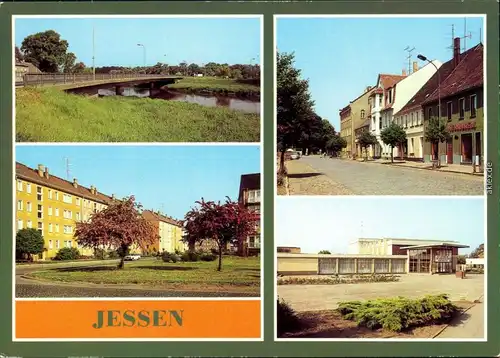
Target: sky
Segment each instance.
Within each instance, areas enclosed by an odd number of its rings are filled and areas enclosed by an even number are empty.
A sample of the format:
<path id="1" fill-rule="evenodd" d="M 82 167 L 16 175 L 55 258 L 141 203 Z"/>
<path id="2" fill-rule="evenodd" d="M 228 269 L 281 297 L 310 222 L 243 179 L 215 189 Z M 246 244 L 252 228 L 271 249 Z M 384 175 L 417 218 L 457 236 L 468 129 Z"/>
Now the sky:
<path id="1" fill-rule="evenodd" d="M 459 249 L 460 254 L 468 254 L 485 241 L 484 219 L 484 198 L 473 198 L 436 197 L 432 198 L 382 197 L 361 197 L 309 198 L 305 197 L 291 198 L 277 198 L 275 208 L 275 240 L 278 246 L 300 247 L 303 253 L 317 253 L 321 250 L 328 250 L 333 254 L 348 254 L 348 244 L 360 238 L 399 238 L 456 241 L 471 247 L 467 249 Z"/>
<path id="2" fill-rule="evenodd" d="M 119 198 L 132 195 L 147 209 L 158 210 L 177 219 L 183 219 L 186 212 L 190 210 L 202 197 L 206 200 L 224 201 L 226 196 L 237 201 L 241 174 L 260 173 L 260 146 L 112 146 L 17 146 L 16 148 L 16 161 L 33 168 L 40 164 L 48 167 L 51 174 L 67 180 L 67 171 L 66 158 L 69 158 L 70 180 L 77 178 L 80 185 L 88 187 L 94 185 L 99 192 L 109 195 L 115 194 Z"/>
<path id="3" fill-rule="evenodd" d="M 136 44 L 143 44 L 146 50 L 146 65 L 153 65 L 159 62 L 176 65 L 182 62 L 202 64 L 210 62 L 234 64 L 258 64 L 260 60 L 260 18 L 111 18 L 21 18 L 15 20 L 15 43 L 20 49 L 23 39 L 32 34 L 49 30 L 53 30 L 59 33 L 62 39 L 69 41 L 69 51 L 75 54 L 78 62 L 83 61 L 87 67 L 92 67 L 92 29 L 94 24 L 95 32 L 95 66 L 144 66 L 144 49 Z"/>
<path id="4" fill-rule="evenodd" d="M 295 67 L 302 70 L 302 77 L 309 80 L 310 91 L 315 102 L 316 113 L 331 122 L 337 131 L 340 131 L 339 110 L 361 95 L 367 86 L 376 86 L 378 73 L 401 74 L 403 69 L 409 70 L 406 47 L 413 48 L 412 61 L 417 61 L 420 68 L 425 64 L 416 58 L 421 53 L 430 59 L 445 62 L 452 58 L 452 49 L 448 48 L 452 43 L 452 25 L 455 25 L 455 37 L 464 37 L 464 17 L 432 18 L 380 18 L 282 18 L 276 20 L 276 45 L 279 52 L 295 52 Z M 471 38 L 466 39 L 467 49 L 485 39 L 480 35 L 484 28 L 482 17 L 469 17 L 466 21 L 467 34 L 471 32 Z"/>

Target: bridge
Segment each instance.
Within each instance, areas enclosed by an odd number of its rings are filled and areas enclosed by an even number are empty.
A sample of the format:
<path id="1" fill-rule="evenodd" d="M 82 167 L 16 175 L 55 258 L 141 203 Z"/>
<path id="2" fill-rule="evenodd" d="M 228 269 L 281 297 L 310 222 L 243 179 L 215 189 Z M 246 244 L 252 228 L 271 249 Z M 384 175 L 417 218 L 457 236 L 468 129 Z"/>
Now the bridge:
<path id="1" fill-rule="evenodd" d="M 166 85 L 174 83 L 183 78 L 179 76 L 157 75 L 148 74 L 128 73 L 94 74 L 56 74 L 45 74 L 27 74 L 23 75 L 23 81 L 16 81 L 16 87 L 56 87 L 67 92 L 74 93 L 96 93 L 100 89 L 108 89 L 114 87 L 117 94 L 121 94 L 124 87 L 138 86 L 146 88 L 159 88 Z"/>

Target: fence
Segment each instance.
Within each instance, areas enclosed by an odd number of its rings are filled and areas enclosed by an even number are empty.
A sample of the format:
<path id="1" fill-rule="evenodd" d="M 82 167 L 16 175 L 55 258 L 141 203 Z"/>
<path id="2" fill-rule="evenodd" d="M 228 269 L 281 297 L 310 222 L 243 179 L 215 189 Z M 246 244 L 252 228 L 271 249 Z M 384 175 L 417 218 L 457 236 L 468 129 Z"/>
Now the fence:
<path id="1" fill-rule="evenodd" d="M 169 76 L 161 75 L 144 74 L 134 73 L 117 73 L 95 74 L 71 74 L 52 73 L 34 74 L 25 74 L 21 77 L 16 72 L 16 86 L 35 86 L 58 85 L 87 82 L 102 81 L 126 80 L 148 78 L 165 78 Z"/>
<path id="2" fill-rule="evenodd" d="M 408 272 L 407 267 L 407 257 L 402 255 L 383 256 L 363 255 L 333 255 L 295 254 L 277 253 L 277 265 L 278 273 L 284 275 L 329 275 L 376 274 L 403 274 Z"/>

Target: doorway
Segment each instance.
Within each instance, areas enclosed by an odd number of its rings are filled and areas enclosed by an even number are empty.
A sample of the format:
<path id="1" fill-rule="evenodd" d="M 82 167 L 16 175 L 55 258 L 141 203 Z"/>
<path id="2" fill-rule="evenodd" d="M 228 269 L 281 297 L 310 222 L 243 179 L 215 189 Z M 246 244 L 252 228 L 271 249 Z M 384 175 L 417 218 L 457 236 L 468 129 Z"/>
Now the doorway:
<path id="1" fill-rule="evenodd" d="M 473 134 L 470 133 L 466 134 L 462 134 L 461 137 L 461 147 L 462 151 L 461 155 L 462 163 L 467 164 L 471 164 L 472 162 L 472 135 Z"/>
<path id="2" fill-rule="evenodd" d="M 475 155 L 481 158 L 482 154 L 481 134 L 481 133 L 482 132 L 476 132 L 475 135 Z M 481 163 L 479 162 L 478 164 L 480 165 Z"/>
<path id="3" fill-rule="evenodd" d="M 447 164 L 453 164 L 453 141 L 454 140 L 450 139 L 446 141 L 447 155 Z"/>

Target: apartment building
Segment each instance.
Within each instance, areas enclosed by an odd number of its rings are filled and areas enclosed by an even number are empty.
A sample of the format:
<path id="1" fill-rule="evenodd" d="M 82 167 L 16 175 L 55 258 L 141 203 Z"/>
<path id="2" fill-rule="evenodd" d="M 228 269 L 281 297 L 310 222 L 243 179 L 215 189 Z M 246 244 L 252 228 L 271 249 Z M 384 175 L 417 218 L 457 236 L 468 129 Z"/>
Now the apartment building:
<path id="1" fill-rule="evenodd" d="M 260 254 L 261 239 L 260 230 L 260 208 L 261 200 L 260 173 L 256 173 L 252 174 L 245 174 L 241 176 L 240 183 L 238 202 L 246 207 L 250 210 L 258 214 L 258 218 L 255 223 L 256 227 L 256 234 L 248 237 L 246 241 L 241 244 L 237 249 L 240 254 L 256 255 Z"/>
<path id="2" fill-rule="evenodd" d="M 187 249 L 187 245 L 182 241 L 183 237 L 183 228 L 181 222 L 159 212 L 155 212 L 150 210 L 145 210 L 142 214 L 144 218 L 150 222 L 154 226 L 159 238 L 157 242 L 153 245 L 150 245 L 148 253 L 162 252 L 166 251 L 171 253 L 177 251 L 183 252 Z"/>
<path id="3" fill-rule="evenodd" d="M 114 196 L 109 196 L 99 192 L 94 185 L 89 188 L 79 185 L 76 178 L 72 182 L 50 174 L 49 169 L 40 164 L 36 170 L 20 163 L 16 163 L 16 231 L 25 228 L 37 228 L 42 234 L 45 241 L 44 252 L 34 259 L 42 260 L 50 259 L 56 256 L 57 252 L 64 247 L 77 247 L 81 255 L 90 256 L 94 254 L 92 249 L 84 248 L 78 245 L 74 235 L 76 222 L 89 220 L 91 214 L 104 209 L 114 200 Z"/>

